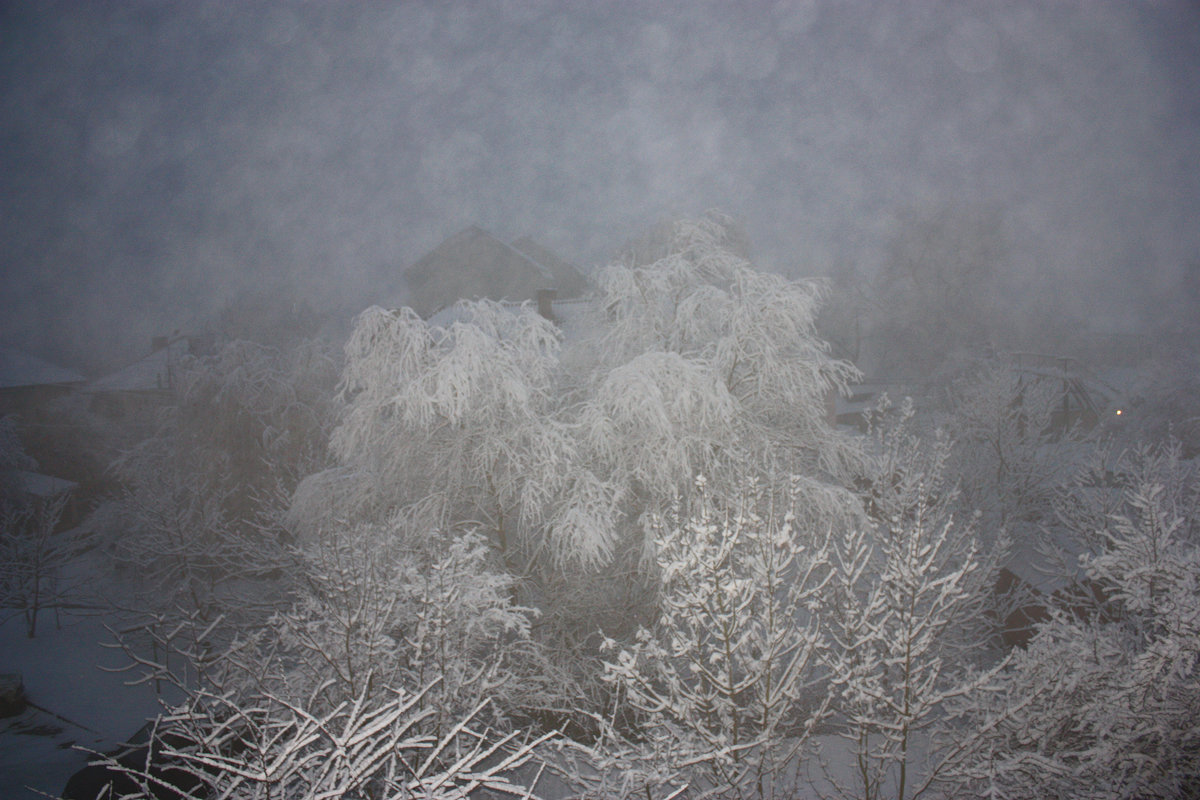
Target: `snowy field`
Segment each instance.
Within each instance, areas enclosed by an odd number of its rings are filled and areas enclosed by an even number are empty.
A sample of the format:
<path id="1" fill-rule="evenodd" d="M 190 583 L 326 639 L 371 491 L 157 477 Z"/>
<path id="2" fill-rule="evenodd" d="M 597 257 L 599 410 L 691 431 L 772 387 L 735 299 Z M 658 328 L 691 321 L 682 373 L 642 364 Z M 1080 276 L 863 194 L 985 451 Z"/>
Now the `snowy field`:
<path id="1" fill-rule="evenodd" d="M 116 620 L 97 616 L 62 616 L 60 628 L 55 626 L 52 612 L 42 616 L 35 639 L 26 638 L 23 622 L 18 616 L 0 626 L 0 672 L 21 674 L 31 706 L 21 715 L 0 720 L 0 800 L 25 800 L 46 795 L 57 797 L 69 777 L 86 763 L 88 752 L 110 749 L 133 735 L 160 708 L 151 687 L 126 685 L 130 674 L 112 671 L 128 663 L 122 652 L 105 646 L 113 640 L 104 623 Z"/>

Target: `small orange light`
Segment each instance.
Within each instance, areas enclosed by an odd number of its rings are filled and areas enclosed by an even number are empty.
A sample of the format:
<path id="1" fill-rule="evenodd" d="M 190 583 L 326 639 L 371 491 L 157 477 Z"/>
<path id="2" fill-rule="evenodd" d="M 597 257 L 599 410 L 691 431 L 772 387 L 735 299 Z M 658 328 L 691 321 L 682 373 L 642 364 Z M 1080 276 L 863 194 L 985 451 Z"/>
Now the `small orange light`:
<path id="1" fill-rule="evenodd" d="M 1116 413 L 1117 416 L 1122 416 L 1123 414 L 1123 410 L 1121 409 L 1117 409 L 1115 413 Z"/>

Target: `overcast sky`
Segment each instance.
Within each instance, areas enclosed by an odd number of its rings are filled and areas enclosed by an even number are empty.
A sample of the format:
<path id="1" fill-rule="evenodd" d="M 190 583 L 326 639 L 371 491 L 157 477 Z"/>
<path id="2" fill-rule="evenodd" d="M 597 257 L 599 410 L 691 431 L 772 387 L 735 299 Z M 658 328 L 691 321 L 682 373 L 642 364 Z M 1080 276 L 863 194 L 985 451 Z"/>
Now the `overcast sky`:
<path id="1" fill-rule="evenodd" d="M 586 269 L 602 262 L 622 242 L 663 217 L 718 208 L 745 220 L 760 266 L 795 275 L 876 270 L 905 213 L 924 208 L 982 208 L 1004 231 L 1006 283 L 1042 297 L 1055 290 L 1072 309 L 1126 328 L 1145 318 L 1145 304 L 1195 286 L 1200 253 L 1200 12 L 1183 2 L 926 2 L 407 2 L 0 2 L 0 341 L 70 362 L 96 352 L 109 363 L 143 352 L 151 334 L 190 324 L 237 294 L 262 286 L 288 286 L 320 306 L 333 299 L 396 296 L 401 270 L 454 231 L 475 223 L 509 239 L 529 234 Z"/>

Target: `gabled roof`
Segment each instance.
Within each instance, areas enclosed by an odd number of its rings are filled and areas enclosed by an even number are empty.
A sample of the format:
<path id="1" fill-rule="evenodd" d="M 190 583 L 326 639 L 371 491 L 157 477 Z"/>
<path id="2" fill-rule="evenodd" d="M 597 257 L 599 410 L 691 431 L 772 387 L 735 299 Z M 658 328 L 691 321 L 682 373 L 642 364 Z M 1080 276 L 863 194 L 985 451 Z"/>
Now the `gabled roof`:
<path id="1" fill-rule="evenodd" d="M 528 239 L 520 240 L 522 247 L 510 245 L 477 226 L 472 226 L 448 238 L 405 271 L 411 305 L 423 318 L 461 299 L 489 298 L 496 300 L 521 301 L 534 298 L 538 289 L 555 288 L 559 297 L 578 295 L 586 285 L 586 279 L 565 261 Z"/>
<path id="2" fill-rule="evenodd" d="M 90 392 L 165 392 L 172 389 L 174 377 L 180 358 L 188 352 L 186 339 L 180 338 L 163 347 L 157 349 L 125 367 L 89 383 L 85 389 Z"/>
<path id="3" fill-rule="evenodd" d="M 553 283 L 546 288 L 555 288 L 558 296 L 564 298 L 573 298 L 584 294 L 589 287 L 588 279 L 574 266 L 560 257 L 555 253 L 529 237 L 529 235 L 513 241 L 512 246 L 549 270 L 553 278 Z"/>
<path id="4" fill-rule="evenodd" d="M 62 386 L 84 382 L 84 377 L 69 369 L 59 367 L 44 360 L 11 348 L 0 348 L 0 389 L 18 388 L 40 386 Z"/>

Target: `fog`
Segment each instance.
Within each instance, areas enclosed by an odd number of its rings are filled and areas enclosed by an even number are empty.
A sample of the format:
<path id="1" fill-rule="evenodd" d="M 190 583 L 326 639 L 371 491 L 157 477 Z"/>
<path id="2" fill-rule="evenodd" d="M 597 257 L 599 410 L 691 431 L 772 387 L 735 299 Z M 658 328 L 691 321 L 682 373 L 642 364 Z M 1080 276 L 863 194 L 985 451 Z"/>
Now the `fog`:
<path id="1" fill-rule="evenodd" d="M 171 764 L 221 797 L 259 786 L 281 796 L 453 794 L 492 776 L 527 797 L 834 796 L 1176 797 L 1200 795 L 1195 708 L 1200 708 L 1200 407 L 1200 5 L 1152 0 L 691 2 L 0 1 L 0 550 L 0 786 L 94 798 L 82 748 L 109 753 L 148 717 L 163 725 L 100 782 Z M 517 252 L 537 306 L 468 303 L 428 319 L 370 308 L 412 301 L 424 314 L 475 288 L 446 265 L 503 272 Z M 116 689 L 92 645 L 104 626 L 133 666 Z M 592 302 L 571 301 L 572 272 L 540 246 L 589 271 L 607 264 Z M 497 297 L 519 282 L 482 280 Z M 439 259 L 422 257 L 464 229 Z"/>
<path id="2" fill-rule="evenodd" d="M 759 266 L 792 275 L 874 275 L 907 218 L 931 208 L 970 208 L 993 219 L 1004 240 L 997 292 L 1014 308 L 1036 301 L 1104 328 L 1131 330 L 1161 315 L 1165 298 L 1185 314 L 1200 260 L 1200 14 L 1194 4 L 1165 2 L 952 2 L 608 3 L 234 3 L 212 2 L 3 2 L 0 16 L 0 340 L 74 366 L 99 369 L 144 353 L 152 334 L 196 324 L 239 294 L 283 287 L 321 308 L 345 312 L 401 296 L 403 269 L 456 230 L 476 223 L 505 238 L 530 235 L 586 270 L 660 218 L 718 208 L 743 220 Z"/>

